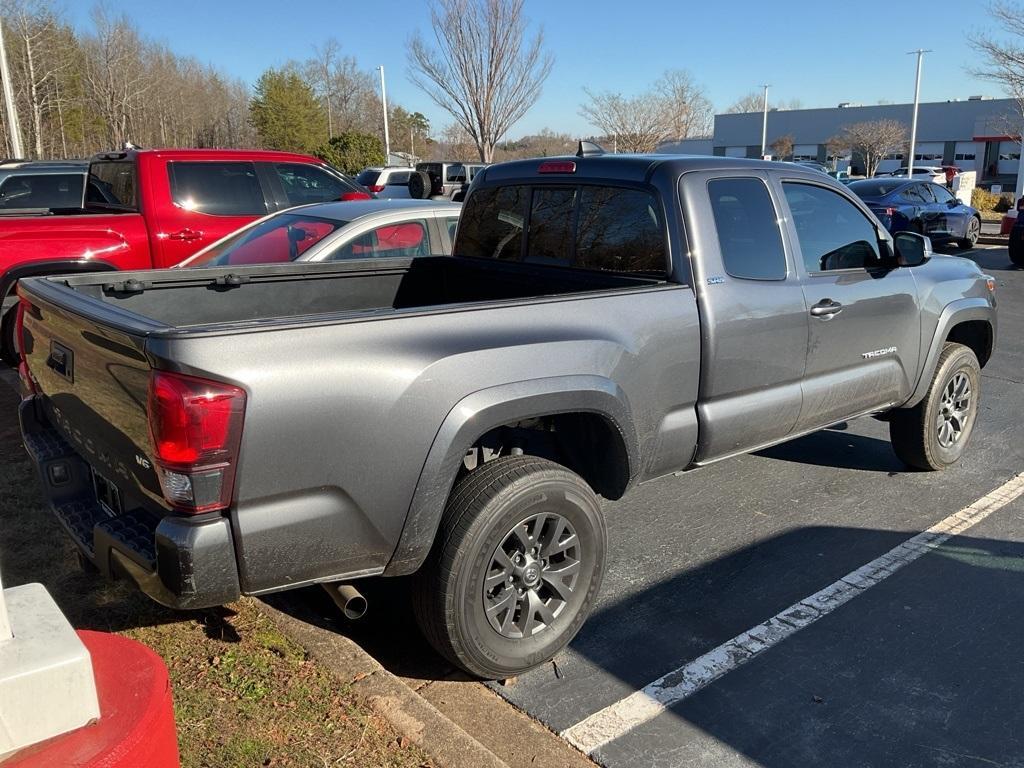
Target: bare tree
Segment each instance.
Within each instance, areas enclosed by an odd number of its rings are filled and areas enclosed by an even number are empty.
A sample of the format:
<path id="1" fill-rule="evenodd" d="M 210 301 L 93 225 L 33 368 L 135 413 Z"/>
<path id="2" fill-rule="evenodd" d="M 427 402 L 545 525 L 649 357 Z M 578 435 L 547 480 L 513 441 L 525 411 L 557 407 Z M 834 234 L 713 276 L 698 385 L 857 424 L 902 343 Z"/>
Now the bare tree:
<path id="1" fill-rule="evenodd" d="M 763 93 L 755 91 L 751 91 L 726 108 L 725 113 L 740 113 L 763 112 Z"/>
<path id="2" fill-rule="evenodd" d="M 792 157 L 794 149 L 794 137 L 791 135 L 785 135 L 777 138 L 771 143 L 770 147 L 775 158 L 782 160 Z"/>
<path id="3" fill-rule="evenodd" d="M 837 169 L 838 162 L 838 158 L 845 156 L 850 150 L 849 144 L 845 136 L 841 135 L 836 135 L 828 139 L 826 143 L 826 155 L 831 161 L 833 171 Z"/>
<path id="4" fill-rule="evenodd" d="M 998 84 L 1016 102 L 1016 114 L 1007 117 L 1002 122 L 1010 124 L 1005 126 L 1006 133 L 1015 137 L 1022 143 L 1019 162 L 1022 166 L 1018 172 L 1017 195 L 1024 195 L 1024 5 L 1003 0 L 997 0 L 990 8 L 990 13 L 1001 29 L 1002 35 L 997 37 L 987 34 L 976 35 L 972 39 L 973 46 L 987 59 L 984 66 L 973 70 L 973 74 Z"/>
<path id="5" fill-rule="evenodd" d="M 435 45 L 430 45 L 417 33 L 409 43 L 409 78 L 440 107 L 448 112 L 473 140 L 482 161 L 492 162 L 495 146 L 536 101 L 553 64 L 553 57 L 544 51 L 543 30 L 527 41 L 527 21 L 523 13 L 523 0 L 435 0 L 431 6 L 431 21 Z"/>
<path id="6" fill-rule="evenodd" d="M 649 90 L 631 97 L 612 92 L 596 93 L 584 88 L 589 101 L 580 108 L 580 114 L 606 134 L 613 137 L 619 148 L 627 152 L 654 152 L 660 144 L 672 139 L 680 139 L 689 136 L 706 134 L 710 128 L 712 108 L 702 89 L 693 82 L 687 72 L 678 70 L 666 72 Z"/>
<path id="7" fill-rule="evenodd" d="M 881 160 L 887 155 L 904 147 L 907 141 L 907 130 L 904 124 L 895 120 L 884 119 L 875 121 L 863 122 L 844 126 L 841 140 L 854 153 L 860 156 L 864 163 L 866 176 L 873 176 Z"/>
<path id="8" fill-rule="evenodd" d="M 764 107 L 764 96 L 762 91 L 751 91 L 726 108 L 725 113 L 739 113 L 762 112 Z M 800 99 L 794 98 L 786 101 L 773 101 L 769 98 L 769 108 L 776 110 L 795 110 L 802 109 L 803 105 Z"/>

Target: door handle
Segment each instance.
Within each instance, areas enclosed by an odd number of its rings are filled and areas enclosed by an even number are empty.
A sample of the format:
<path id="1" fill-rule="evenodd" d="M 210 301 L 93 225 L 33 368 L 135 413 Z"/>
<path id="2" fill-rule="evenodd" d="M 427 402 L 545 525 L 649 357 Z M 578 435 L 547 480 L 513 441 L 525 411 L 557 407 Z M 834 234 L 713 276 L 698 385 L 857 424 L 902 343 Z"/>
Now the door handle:
<path id="1" fill-rule="evenodd" d="M 842 304 L 827 298 L 810 307 L 810 315 L 824 319 L 829 319 L 842 311 Z"/>
<path id="2" fill-rule="evenodd" d="M 196 240 L 202 238 L 202 232 L 197 231 L 186 228 L 168 235 L 169 240 L 185 241 L 187 242 Z"/>

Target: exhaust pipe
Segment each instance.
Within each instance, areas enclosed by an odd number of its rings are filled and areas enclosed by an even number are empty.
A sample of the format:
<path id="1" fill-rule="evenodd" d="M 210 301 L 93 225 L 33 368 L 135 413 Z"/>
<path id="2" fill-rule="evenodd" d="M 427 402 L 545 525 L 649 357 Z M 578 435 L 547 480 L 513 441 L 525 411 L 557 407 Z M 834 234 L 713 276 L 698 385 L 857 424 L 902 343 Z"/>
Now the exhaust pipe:
<path id="1" fill-rule="evenodd" d="M 351 584 L 339 583 L 322 584 L 329 595 L 339 608 L 347 619 L 354 621 L 360 619 L 367 613 L 368 603 L 365 597 Z"/>

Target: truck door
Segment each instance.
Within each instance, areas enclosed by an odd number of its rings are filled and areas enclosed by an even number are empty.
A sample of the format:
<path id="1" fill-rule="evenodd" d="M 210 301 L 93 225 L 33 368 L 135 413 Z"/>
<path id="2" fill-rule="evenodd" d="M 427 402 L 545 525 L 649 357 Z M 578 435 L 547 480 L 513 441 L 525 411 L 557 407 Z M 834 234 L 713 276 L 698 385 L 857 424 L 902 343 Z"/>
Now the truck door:
<path id="1" fill-rule="evenodd" d="M 807 365 L 803 385 L 803 404 L 797 429 L 801 433 L 900 402 L 909 396 L 914 386 L 920 350 L 920 316 L 913 270 L 883 265 L 880 255 L 879 230 L 860 205 L 836 189 L 807 180 L 783 180 L 778 183 L 789 211 L 786 218 L 797 252 L 809 323 Z"/>
<path id="2" fill-rule="evenodd" d="M 792 432 L 800 415 L 808 329 L 807 312 L 798 274 L 779 222 L 780 218 L 765 173 L 738 170 L 684 175 L 681 181 L 688 235 L 692 238 L 691 257 L 701 321 L 702 337 L 700 395 L 698 401 L 699 441 L 695 462 L 702 463 L 779 441 Z"/>
<path id="3" fill-rule="evenodd" d="M 266 215 L 268 211 L 264 193 L 253 162 L 231 161 L 171 161 L 166 163 L 165 178 L 156 178 L 152 186 L 154 203 L 152 223 L 156 232 L 153 239 L 154 267 L 168 267 L 174 265 L 258 217 Z"/>

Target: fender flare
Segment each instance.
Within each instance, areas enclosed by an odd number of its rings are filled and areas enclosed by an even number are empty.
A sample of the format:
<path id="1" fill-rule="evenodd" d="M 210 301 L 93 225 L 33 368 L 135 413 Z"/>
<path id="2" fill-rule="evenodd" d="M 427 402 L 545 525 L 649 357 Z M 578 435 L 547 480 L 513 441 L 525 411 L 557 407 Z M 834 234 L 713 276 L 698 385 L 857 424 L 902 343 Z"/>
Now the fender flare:
<path id="1" fill-rule="evenodd" d="M 979 320 L 987 322 L 992 327 L 992 341 L 994 347 L 996 336 L 996 312 L 987 299 L 980 297 L 957 299 L 946 306 L 941 313 L 925 357 L 917 383 L 911 396 L 901 407 L 906 408 L 915 406 L 924 398 L 931 383 L 945 341 L 951 329 L 961 322 Z"/>
<path id="2" fill-rule="evenodd" d="M 399 541 L 384 572 L 386 576 L 407 575 L 417 570 L 429 553 L 460 463 L 475 441 L 492 429 L 517 420 L 562 413 L 593 413 L 603 416 L 615 426 L 623 440 L 628 462 L 629 485 L 633 484 L 639 470 L 639 448 L 631 412 L 626 396 L 619 386 L 607 378 L 588 374 L 521 381 L 480 390 L 465 397 L 451 408 L 436 434 L 419 476 Z"/>

